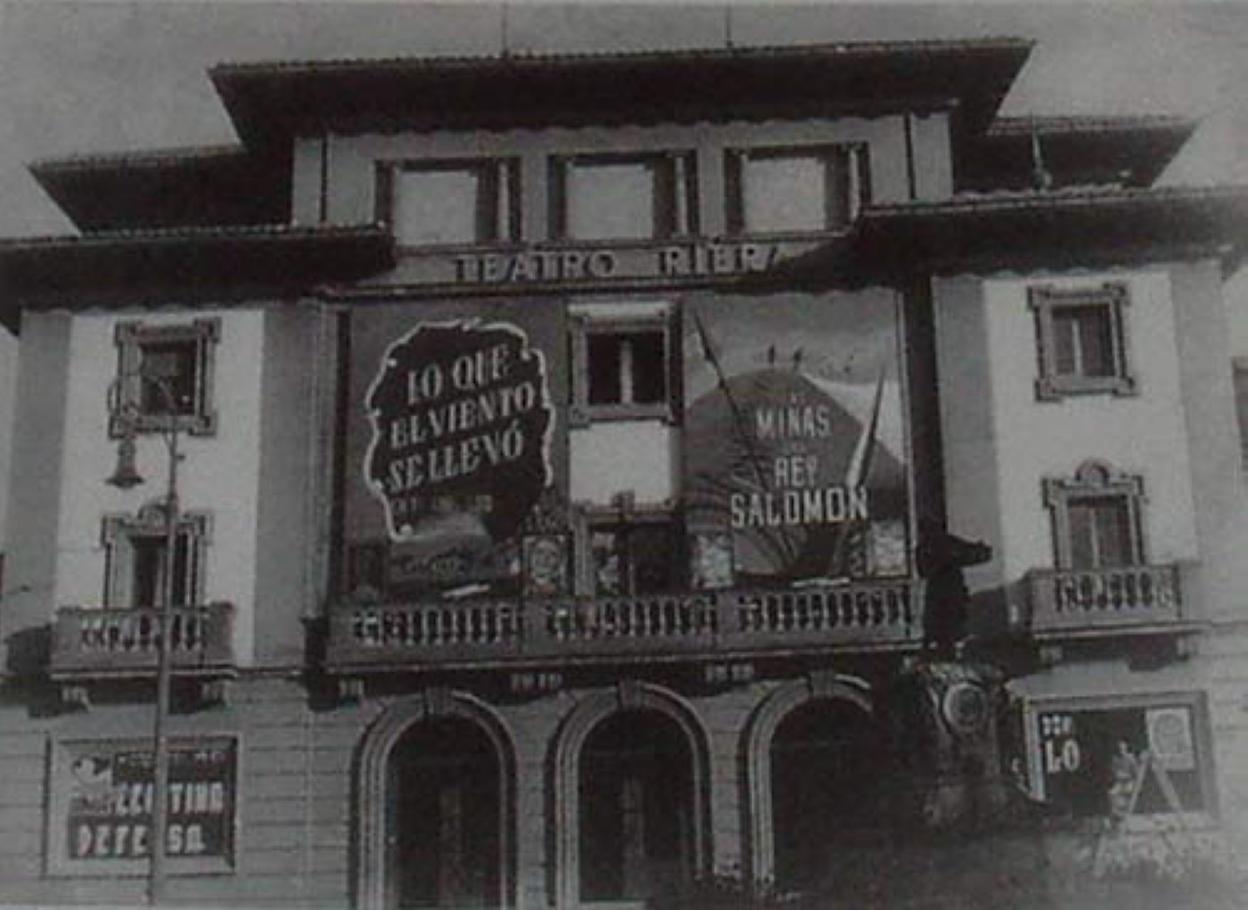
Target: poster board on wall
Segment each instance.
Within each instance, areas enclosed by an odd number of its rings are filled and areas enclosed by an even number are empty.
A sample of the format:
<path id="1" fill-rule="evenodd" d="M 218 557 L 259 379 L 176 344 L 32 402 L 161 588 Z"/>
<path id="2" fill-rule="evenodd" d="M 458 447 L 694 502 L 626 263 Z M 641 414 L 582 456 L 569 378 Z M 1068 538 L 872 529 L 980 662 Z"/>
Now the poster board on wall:
<path id="1" fill-rule="evenodd" d="M 884 579 L 908 576 L 910 569 L 911 514 L 908 445 L 905 423 L 900 314 L 894 294 L 881 290 L 813 294 L 781 293 L 764 296 L 707 294 L 687 299 L 683 314 L 685 407 L 684 492 L 693 553 L 692 577 L 698 586 L 783 585 L 823 579 Z"/>

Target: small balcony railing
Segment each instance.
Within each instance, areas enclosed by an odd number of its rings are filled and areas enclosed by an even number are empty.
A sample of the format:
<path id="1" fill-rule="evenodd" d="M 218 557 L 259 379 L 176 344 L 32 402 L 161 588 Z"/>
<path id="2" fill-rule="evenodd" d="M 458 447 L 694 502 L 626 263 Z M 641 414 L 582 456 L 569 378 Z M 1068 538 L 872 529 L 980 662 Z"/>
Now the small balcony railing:
<path id="1" fill-rule="evenodd" d="M 921 602 L 917 585 L 909 580 L 885 583 L 861 583 L 782 590 L 731 590 L 599 599 L 565 599 L 521 604 L 507 601 L 483 601 L 339 605 L 330 614 L 327 665 L 339 672 L 375 667 L 409 667 L 415 664 L 454 664 L 641 656 L 742 654 L 761 651 L 826 647 L 901 648 L 921 642 Z"/>
<path id="2" fill-rule="evenodd" d="M 160 608 L 107 609 L 86 607 L 66 607 L 57 611 L 50 660 L 50 675 L 55 679 L 102 677 L 145 676 L 156 673 L 160 644 Z M 232 637 L 233 609 L 232 604 L 217 602 L 195 607 L 177 607 L 172 611 L 170 649 L 173 670 L 180 673 L 204 674 L 231 670 L 233 666 Z"/>
<path id="3" fill-rule="evenodd" d="M 1031 612 L 1031 631 L 1036 634 L 1081 632 L 1096 633 L 1180 624 L 1184 620 L 1179 567 L 1174 565 L 1146 566 L 1140 565 L 1087 570 L 1037 569 L 1027 574 Z"/>

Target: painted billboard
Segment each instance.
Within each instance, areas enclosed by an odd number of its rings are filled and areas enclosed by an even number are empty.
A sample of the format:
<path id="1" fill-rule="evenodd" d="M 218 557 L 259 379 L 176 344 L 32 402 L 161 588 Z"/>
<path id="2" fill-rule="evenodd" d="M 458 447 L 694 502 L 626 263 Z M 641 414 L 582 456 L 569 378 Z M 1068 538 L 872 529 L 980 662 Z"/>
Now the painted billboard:
<path id="1" fill-rule="evenodd" d="M 436 306 L 386 307 L 355 314 L 352 329 L 352 406 L 348 421 L 349 447 L 346 506 L 346 586 L 349 591 L 401 596 L 431 593 L 516 593 L 524 560 L 523 525 L 555 487 L 558 463 L 555 444 L 557 380 L 552 388 L 551 351 L 560 330 L 553 310 L 486 307 L 469 304 L 450 309 Z"/>
<path id="2" fill-rule="evenodd" d="M 687 520 L 691 536 L 694 586 L 721 587 L 730 584 L 788 585 L 819 580 L 897 577 L 910 570 L 908 473 L 899 351 L 899 314 L 892 294 L 874 291 L 859 293 L 779 294 L 767 297 L 710 295 L 688 302 L 684 313 L 685 415 L 684 471 Z"/>

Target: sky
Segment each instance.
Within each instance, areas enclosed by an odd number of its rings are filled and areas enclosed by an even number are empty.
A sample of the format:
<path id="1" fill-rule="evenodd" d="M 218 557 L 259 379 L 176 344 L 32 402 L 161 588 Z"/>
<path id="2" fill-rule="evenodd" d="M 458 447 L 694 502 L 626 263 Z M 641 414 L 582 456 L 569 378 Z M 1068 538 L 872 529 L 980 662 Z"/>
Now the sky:
<path id="1" fill-rule="evenodd" d="M 1173 182 L 1248 181 L 1248 2 L 926 3 L 656 3 L 641 5 L 584 2 L 559 6 L 514 0 L 508 3 L 348 2 L 231 2 L 0 0 L 0 237 L 69 233 L 73 228 L 42 193 L 24 168 L 32 160 L 76 154 L 235 142 L 233 131 L 205 72 L 221 61 L 354 57 L 497 54 L 504 45 L 513 52 L 722 46 L 729 35 L 735 45 L 1016 35 L 1039 42 L 1004 106 L 1004 113 L 1175 113 L 1203 116 L 1209 121 L 1167 179 Z"/>

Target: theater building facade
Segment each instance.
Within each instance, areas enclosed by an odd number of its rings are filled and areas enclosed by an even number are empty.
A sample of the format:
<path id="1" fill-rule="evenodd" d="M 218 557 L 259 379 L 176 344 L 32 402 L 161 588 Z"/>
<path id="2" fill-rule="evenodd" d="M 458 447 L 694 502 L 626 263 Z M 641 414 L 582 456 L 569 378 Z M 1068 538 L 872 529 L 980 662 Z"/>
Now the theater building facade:
<path id="1" fill-rule="evenodd" d="M 967 827 L 1019 803 L 1050 817 L 1170 823 L 1242 844 L 1248 768 L 1248 593 L 1238 555 L 1245 503 L 1223 280 L 1244 250 L 1248 193 L 1152 186 L 1195 124 L 1167 117 L 1009 119 L 997 110 L 1031 50 L 1028 41 L 999 39 L 607 55 L 220 65 L 209 74 L 240 136 L 239 146 L 41 161 L 31 169 L 82 234 L 3 243 L 4 318 L 20 349 L 2 623 L 6 673 L 0 710 L 0 893 L 20 903 L 132 903 L 142 900 L 151 826 L 152 726 L 161 605 L 172 601 L 168 897 L 171 902 L 371 908 L 653 906 L 712 874 L 829 896 L 905 831 Z M 168 533 L 169 438 L 177 438 L 177 513 Z M 146 480 L 122 490 L 104 480 L 122 468 Z"/>

